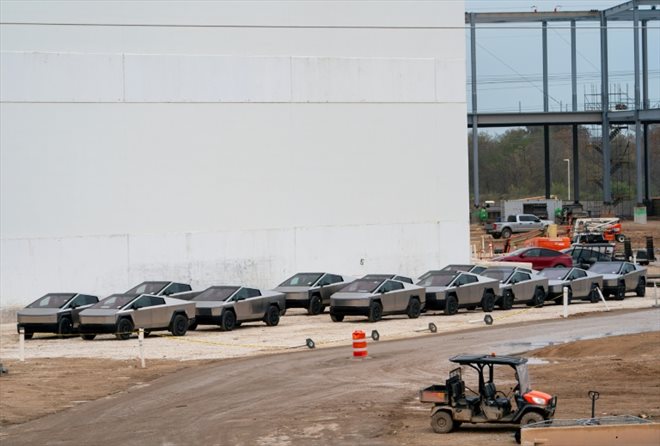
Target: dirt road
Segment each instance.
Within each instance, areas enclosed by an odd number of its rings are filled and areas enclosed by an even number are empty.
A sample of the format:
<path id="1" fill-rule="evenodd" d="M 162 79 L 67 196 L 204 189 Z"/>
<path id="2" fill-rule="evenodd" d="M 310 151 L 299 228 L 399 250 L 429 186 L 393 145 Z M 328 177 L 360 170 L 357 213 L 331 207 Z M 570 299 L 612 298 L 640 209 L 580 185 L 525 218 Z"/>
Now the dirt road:
<path id="1" fill-rule="evenodd" d="M 21 444 L 170 445 L 186 444 L 249 445 L 325 445 L 346 444 L 381 445 L 426 445 L 439 440 L 428 428 L 428 409 L 416 401 L 417 390 L 426 384 L 442 381 L 451 367 L 447 360 L 448 356 L 464 352 L 493 352 L 509 354 L 574 340 L 660 330 L 660 310 L 639 311 L 502 327 L 495 326 L 451 334 L 442 334 L 407 340 L 369 344 L 370 360 L 352 360 L 350 348 L 332 348 L 252 358 L 232 359 L 182 370 L 146 384 L 137 385 L 126 391 L 24 424 L 4 428 L 0 440 L 4 446 Z M 444 438 L 452 444 L 513 444 L 510 430 L 488 427 L 463 430 Z M 551 379 L 545 379 L 542 390 L 555 394 Z"/>

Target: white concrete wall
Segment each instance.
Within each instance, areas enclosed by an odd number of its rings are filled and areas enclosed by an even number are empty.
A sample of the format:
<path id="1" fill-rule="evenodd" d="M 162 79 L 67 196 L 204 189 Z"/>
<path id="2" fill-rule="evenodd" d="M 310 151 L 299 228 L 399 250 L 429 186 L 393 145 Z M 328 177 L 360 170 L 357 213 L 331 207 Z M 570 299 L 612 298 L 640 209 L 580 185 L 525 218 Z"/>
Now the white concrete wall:
<path id="1" fill-rule="evenodd" d="M 270 287 L 299 270 L 327 270 L 348 274 L 391 271 L 415 275 L 448 262 L 463 262 L 469 259 L 468 184 L 464 84 L 463 2 L 0 2 L 3 23 L 0 27 L 0 268 L 0 305 L 23 304 L 47 291 L 70 290 L 109 294 L 146 279 L 186 280 L 199 287 L 228 282 Z"/>

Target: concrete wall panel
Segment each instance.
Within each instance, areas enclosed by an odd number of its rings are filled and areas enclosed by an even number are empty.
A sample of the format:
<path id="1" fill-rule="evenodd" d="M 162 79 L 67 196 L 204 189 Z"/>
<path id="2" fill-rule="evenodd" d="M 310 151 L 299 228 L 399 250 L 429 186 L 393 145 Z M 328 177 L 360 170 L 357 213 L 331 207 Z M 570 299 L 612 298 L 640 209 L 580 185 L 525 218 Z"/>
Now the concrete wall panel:
<path id="1" fill-rule="evenodd" d="M 33 53 L 18 52 L 3 52 L 0 56 L 0 101 L 5 102 L 116 102 L 123 100 L 123 74 L 122 55 L 116 54 Z"/>

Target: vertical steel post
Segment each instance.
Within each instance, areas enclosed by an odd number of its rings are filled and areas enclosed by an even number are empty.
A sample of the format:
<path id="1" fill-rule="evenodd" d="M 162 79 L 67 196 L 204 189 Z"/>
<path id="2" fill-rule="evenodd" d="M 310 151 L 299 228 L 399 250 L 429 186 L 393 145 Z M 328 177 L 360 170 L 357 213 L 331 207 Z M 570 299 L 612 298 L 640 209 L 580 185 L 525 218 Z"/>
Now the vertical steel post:
<path id="1" fill-rule="evenodd" d="M 609 123 L 609 109 L 608 66 L 607 29 L 607 21 L 604 10 L 600 12 L 600 43 L 601 65 L 601 97 L 602 119 L 602 154 L 603 158 L 602 162 L 603 168 L 603 202 L 608 204 L 612 202 L 611 191 L 611 159 L 609 133 L 610 126 Z"/>
<path id="2" fill-rule="evenodd" d="M 572 19 L 571 24 L 571 74 L 572 96 L 572 111 L 576 112 L 578 108 L 577 95 L 577 73 L 576 40 L 576 21 Z M 574 124 L 572 127 L 573 174 L 574 202 L 578 204 L 580 200 L 579 179 L 579 158 L 578 135 L 578 125 Z"/>
<path id="3" fill-rule="evenodd" d="M 542 24 L 542 41 L 543 85 L 543 112 L 549 112 L 548 77 L 548 63 L 547 40 L 547 22 L 543 21 Z M 551 194 L 550 161 L 549 125 L 543 125 L 544 135 L 544 166 L 545 188 L 545 194 L 546 200 L 550 198 Z"/>
<path id="4" fill-rule="evenodd" d="M 479 168 L 478 157 L 479 153 L 478 148 L 478 125 L 477 102 L 477 81 L 476 58 L 476 29 L 474 13 L 470 13 L 470 20 L 471 46 L 471 75 L 472 79 L 471 84 L 472 106 L 472 127 L 473 161 L 473 182 L 474 202 L 475 206 L 478 206 L 480 202 L 479 179 Z"/>
<path id="5" fill-rule="evenodd" d="M 647 20 L 643 20 L 642 22 L 642 109 L 648 109 L 650 106 L 649 100 L 648 77 L 648 41 L 647 24 Z"/>
<path id="6" fill-rule="evenodd" d="M 635 116 L 636 168 L 636 193 L 637 205 L 643 204 L 644 188 L 644 178 L 643 174 L 644 168 L 644 158 L 642 144 L 642 128 L 639 115 L 640 109 L 640 53 L 639 30 L 640 32 L 639 8 L 636 0 L 633 3 L 633 12 L 634 52 L 634 72 L 635 80 L 634 84 L 635 92 Z"/>
<path id="7" fill-rule="evenodd" d="M 642 22 L 642 109 L 646 110 L 650 107 L 648 81 L 648 43 L 647 20 L 643 20 Z M 644 140 L 643 144 L 644 150 L 644 192 L 645 200 L 647 204 L 650 202 L 650 183 L 649 185 L 650 172 L 648 146 L 648 124 L 644 122 L 643 129 L 643 134 Z"/>

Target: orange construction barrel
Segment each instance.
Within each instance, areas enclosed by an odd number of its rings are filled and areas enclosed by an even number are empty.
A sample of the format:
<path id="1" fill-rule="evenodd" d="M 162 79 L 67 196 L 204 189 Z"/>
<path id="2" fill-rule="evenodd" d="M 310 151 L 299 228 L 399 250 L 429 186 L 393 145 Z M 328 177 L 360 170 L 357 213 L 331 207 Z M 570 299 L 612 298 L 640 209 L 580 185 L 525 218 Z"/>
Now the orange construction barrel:
<path id="1" fill-rule="evenodd" d="M 363 358 L 368 356 L 367 348 L 367 341 L 365 332 L 361 330 L 357 330 L 352 333 L 353 345 L 353 357 Z"/>

